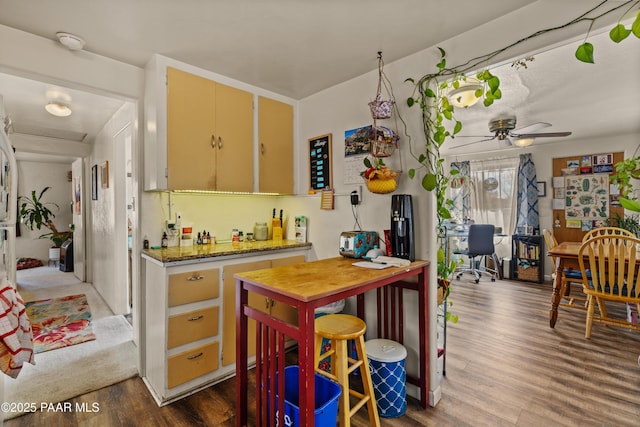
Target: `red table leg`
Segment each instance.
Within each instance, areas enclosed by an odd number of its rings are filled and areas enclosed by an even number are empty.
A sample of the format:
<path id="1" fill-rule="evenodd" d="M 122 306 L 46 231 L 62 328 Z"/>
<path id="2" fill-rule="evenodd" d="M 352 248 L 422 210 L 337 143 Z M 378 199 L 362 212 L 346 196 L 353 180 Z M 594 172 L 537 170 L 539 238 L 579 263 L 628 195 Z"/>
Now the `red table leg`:
<path id="1" fill-rule="evenodd" d="M 236 427 L 242 427 L 247 426 L 248 422 L 247 409 L 248 404 L 247 399 L 248 380 L 247 347 L 247 318 L 243 310 L 244 306 L 248 303 L 248 291 L 244 288 L 241 280 L 236 280 L 236 329 L 238 336 L 236 346 Z"/>
<path id="2" fill-rule="evenodd" d="M 299 322 L 301 335 L 298 348 L 299 354 L 299 382 L 300 426 L 306 426 L 313 427 L 314 423 L 315 401 L 315 381 L 314 350 L 314 308 L 305 305 L 303 308 L 299 308 Z"/>

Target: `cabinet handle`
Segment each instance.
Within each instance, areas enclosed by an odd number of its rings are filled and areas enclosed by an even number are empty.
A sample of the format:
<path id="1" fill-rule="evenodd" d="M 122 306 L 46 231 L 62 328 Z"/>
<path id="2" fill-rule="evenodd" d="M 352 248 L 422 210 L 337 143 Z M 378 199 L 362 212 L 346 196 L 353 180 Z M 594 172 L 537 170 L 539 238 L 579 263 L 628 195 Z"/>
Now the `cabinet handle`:
<path id="1" fill-rule="evenodd" d="M 269 298 L 265 298 L 265 307 L 267 310 L 270 306 L 270 300 Z"/>
<path id="2" fill-rule="evenodd" d="M 196 321 L 201 319 L 205 316 L 203 315 L 198 315 L 200 316 L 195 316 L 188 319 L 188 321 Z"/>
<path id="3" fill-rule="evenodd" d="M 193 276 L 188 278 L 187 280 L 190 281 L 196 281 L 203 280 L 204 278 L 204 276 L 199 275 L 197 276 Z"/>
<path id="4" fill-rule="evenodd" d="M 211 137 L 211 145 L 214 150 L 216 148 L 215 141 L 215 135 L 212 134 Z"/>
<path id="5" fill-rule="evenodd" d="M 271 304 L 270 305 L 272 308 L 275 304 L 275 300 L 274 299 L 270 299 Z"/>
<path id="6" fill-rule="evenodd" d="M 221 137 L 218 137 L 218 148 L 219 150 L 223 148 L 223 141 Z"/>
<path id="7" fill-rule="evenodd" d="M 261 143 L 261 154 L 264 155 L 265 153 L 265 149 L 264 144 Z"/>
<path id="8" fill-rule="evenodd" d="M 189 356 L 186 358 L 189 360 L 193 360 L 198 358 L 202 356 L 203 356 L 203 352 L 201 352 L 195 355 Z"/>

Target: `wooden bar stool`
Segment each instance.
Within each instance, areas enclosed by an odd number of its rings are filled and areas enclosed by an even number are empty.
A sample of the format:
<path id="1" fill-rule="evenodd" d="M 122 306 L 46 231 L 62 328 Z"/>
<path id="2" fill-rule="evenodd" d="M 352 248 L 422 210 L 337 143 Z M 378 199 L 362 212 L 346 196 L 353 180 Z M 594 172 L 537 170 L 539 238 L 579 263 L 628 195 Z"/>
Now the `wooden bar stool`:
<path id="1" fill-rule="evenodd" d="M 330 314 L 315 319 L 315 364 L 317 372 L 339 383 L 342 389 L 339 401 L 339 407 L 338 416 L 341 427 L 349 427 L 351 417 L 363 406 L 367 403 L 370 422 L 372 426 L 380 427 L 380 423 L 374 393 L 365 346 L 364 336 L 366 329 L 366 325 L 364 321 L 355 316 L 344 314 Z M 349 385 L 349 374 L 359 368 L 363 386 L 364 394 L 351 389 Z M 318 368 L 319 362 L 327 357 L 331 358 L 331 373 Z M 350 358 L 347 340 L 355 340 L 357 359 Z M 322 338 L 328 339 L 331 344 L 331 349 L 322 354 Z M 360 400 L 351 408 L 350 401 L 350 396 L 355 396 Z"/>

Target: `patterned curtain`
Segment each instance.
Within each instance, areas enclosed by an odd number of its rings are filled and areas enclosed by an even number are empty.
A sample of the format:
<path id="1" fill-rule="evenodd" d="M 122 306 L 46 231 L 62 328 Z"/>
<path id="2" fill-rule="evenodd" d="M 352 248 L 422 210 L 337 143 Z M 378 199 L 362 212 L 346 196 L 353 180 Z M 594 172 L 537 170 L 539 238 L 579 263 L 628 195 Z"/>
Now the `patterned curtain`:
<path id="1" fill-rule="evenodd" d="M 530 153 L 525 154 L 521 154 L 518 170 L 517 222 L 516 227 L 531 227 L 539 232 L 538 190 L 537 185 L 536 169 Z"/>
<path id="2" fill-rule="evenodd" d="M 451 210 L 452 217 L 459 223 L 463 223 L 464 218 L 470 218 L 471 203 L 469 179 L 470 179 L 470 161 L 464 161 L 460 162 L 451 162 L 451 170 L 455 170 L 459 171 L 459 174 L 455 175 L 450 184 L 451 194 L 451 198 L 453 202 L 453 206 Z"/>

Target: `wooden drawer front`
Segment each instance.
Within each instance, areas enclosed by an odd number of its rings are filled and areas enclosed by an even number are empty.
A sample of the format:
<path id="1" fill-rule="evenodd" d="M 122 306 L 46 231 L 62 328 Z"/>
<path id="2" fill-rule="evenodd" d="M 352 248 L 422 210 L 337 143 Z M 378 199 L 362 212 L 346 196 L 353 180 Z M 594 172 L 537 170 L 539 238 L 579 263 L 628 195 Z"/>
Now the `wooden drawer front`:
<path id="1" fill-rule="evenodd" d="M 219 344 L 218 341 L 169 357 L 167 367 L 167 387 L 171 388 L 218 369 L 219 351 Z"/>
<path id="2" fill-rule="evenodd" d="M 219 295 L 219 281 L 220 273 L 219 269 L 209 269 L 183 273 L 178 273 L 169 275 L 168 302 L 168 307 L 209 299 L 217 298 Z"/>
<path id="3" fill-rule="evenodd" d="M 178 315 L 170 316 L 168 320 L 168 337 L 167 348 L 172 348 L 207 337 L 211 337 L 218 334 L 219 307 L 215 306 Z"/>

